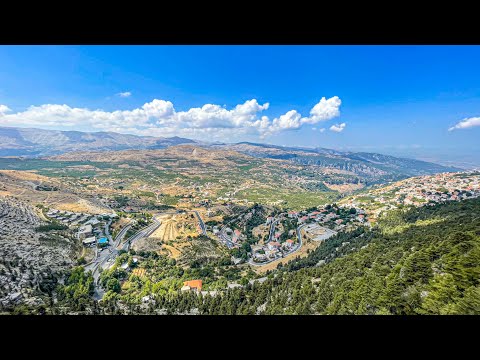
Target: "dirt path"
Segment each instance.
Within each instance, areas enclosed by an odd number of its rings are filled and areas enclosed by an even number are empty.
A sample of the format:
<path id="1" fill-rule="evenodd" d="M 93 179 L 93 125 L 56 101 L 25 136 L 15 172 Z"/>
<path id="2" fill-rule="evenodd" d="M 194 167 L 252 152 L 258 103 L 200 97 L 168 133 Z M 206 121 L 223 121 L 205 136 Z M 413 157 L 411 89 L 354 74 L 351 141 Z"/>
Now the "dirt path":
<path id="1" fill-rule="evenodd" d="M 169 245 L 163 244 L 161 248 L 169 252 L 171 257 L 175 259 L 177 259 L 181 256 L 181 252 L 177 249 L 176 248 Z"/>

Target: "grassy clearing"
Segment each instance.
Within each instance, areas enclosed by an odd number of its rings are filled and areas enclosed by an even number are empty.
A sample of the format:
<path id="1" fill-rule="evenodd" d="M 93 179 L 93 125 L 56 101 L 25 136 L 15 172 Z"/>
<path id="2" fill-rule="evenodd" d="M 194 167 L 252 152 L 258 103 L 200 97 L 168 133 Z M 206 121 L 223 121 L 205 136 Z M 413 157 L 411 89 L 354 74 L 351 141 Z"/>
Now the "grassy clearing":
<path id="1" fill-rule="evenodd" d="M 335 200 L 338 196 L 336 192 L 328 192 L 290 191 L 286 189 L 259 188 L 257 189 L 253 189 L 243 190 L 237 193 L 237 198 L 264 204 L 269 204 L 278 203 L 281 207 L 297 210 L 329 203 Z"/>

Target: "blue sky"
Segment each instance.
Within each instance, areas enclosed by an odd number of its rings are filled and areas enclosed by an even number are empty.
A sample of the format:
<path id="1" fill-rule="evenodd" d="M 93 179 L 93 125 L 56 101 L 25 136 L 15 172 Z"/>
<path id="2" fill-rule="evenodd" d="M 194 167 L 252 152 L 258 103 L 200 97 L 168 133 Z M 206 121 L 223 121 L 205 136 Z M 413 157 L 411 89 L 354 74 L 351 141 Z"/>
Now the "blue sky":
<path id="1" fill-rule="evenodd" d="M 480 164 L 480 46 L 0 46 L 0 126 L 17 126 L 92 131 L 111 131 L 160 136 L 176 135 L 206 140 L 217 140 L 229 142 L 246 140 L 284 145 L 297 145 L 380 152 L 422 158 L 435 161 Z M 129 92 L 129 96 L 118 95 Z"/>

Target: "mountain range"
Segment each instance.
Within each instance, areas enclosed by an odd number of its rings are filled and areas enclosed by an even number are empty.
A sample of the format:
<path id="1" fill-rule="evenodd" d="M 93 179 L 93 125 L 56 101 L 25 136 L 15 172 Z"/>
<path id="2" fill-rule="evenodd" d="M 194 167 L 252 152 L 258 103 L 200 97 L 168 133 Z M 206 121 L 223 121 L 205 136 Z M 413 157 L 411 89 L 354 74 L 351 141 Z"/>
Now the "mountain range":
<path id="1" fill-rule="evenodd" d="M 442 172 L 457 171 L 462 169 L 419 160 L 403 158 L 373 153 L 359 152 L 348 152 L 322 148 L 291 147 L 245 142 L 241 142 L 233 144 L 221 143 L 207 143 L 179 137 L 159 137 L 141 136 L 111 132 L 94 132 L 64 131 L 24 128 L 0 127 L 0 156 L 44 157 L 58 155 L 71 152 L 163 149 L 173 146 L 187 144 L 207 148 L 235 151 L 256 158 L 266 158 L 287 160 L 300 165 L 314 165 L 346 171 L 366 177 L 385 180 L 394 179 L 398 177 L 425 175 Z"/>
<path id="2" fill-rule="evenodd" d="M 61 154 L 66 152 L 81 151 L 108 151 L 134 149 L 160 149 L 175 145 L 193 143 L 193 140 L 177 137 L 164 138 L 160 137 L 140 136 L 110 132 L 90 132 L 50 130 L 26 128 L 0 127 L 0 156 L 26 156 L 30 157 L 47 156 Z"/>

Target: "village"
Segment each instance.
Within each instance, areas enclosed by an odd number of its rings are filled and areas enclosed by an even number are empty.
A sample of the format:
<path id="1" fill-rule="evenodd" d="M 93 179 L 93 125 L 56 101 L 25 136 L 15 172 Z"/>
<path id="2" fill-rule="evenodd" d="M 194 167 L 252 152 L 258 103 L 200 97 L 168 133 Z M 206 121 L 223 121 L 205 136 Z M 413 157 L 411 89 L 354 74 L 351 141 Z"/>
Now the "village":
<path id="1" fill-rule="evenodd" d="M 416 206 L 429 206 L 439 203 L 450 201 L 459 201 L 480 196 L 480 173 L 476 172 L 462 172 L 458 173 L 443 173 L 427 176 L 412 177 L 377 189 L 373 189 L 368 192 L 350 197 L 340 203 L 345 206 L 362 207 L 374 218 L 378 217 L 381 213 L 390 210 L 409 205 Z"/>

